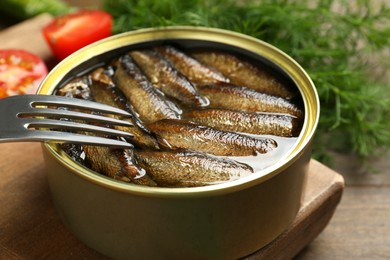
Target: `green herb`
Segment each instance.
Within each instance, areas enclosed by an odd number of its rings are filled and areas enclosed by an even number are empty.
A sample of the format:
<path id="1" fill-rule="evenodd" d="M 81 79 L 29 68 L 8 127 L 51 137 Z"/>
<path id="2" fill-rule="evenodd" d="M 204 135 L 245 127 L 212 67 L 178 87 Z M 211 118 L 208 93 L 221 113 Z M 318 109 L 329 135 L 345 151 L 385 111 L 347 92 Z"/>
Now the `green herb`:
<path id="1" fill-rule="evenodd" d="M 368 0 L 353 1 L 319 0 L 315 1 L 303 0 L 249 0 L 245 1 L 227 0 L 161 0 L 157 1 L 151 0 L 134 1 L 122 0 L 104 0 L 104 8 L 113 15 L 115 22 L 114 32 L 118 33 L 135 29 L 149 27 L 177 25 L 188 25 L 218 27 L 244 33 L 271 43 L 291 56 L 301 64 L 313 79 L 319 93 L 321 104 L 321 118 L 314 145 L 314 156 L 324 162 L 328 149 L 340 149 L 366 157 L 380 148 L 390 148 L 390 108 L 389 81 L 390 15 L 390 8 L 375 1 L 376 5 Z"/>
<path id="2" fill-rule="evenodd" d="M 49 13 L 55 16 L 70 12 L 75 9 L 61 0 L 1 0 L 0 8 L 0 12 L 9 16 L 16 19 L 22 20 L 27 19 L 39 14 L 44 13 Z"/>

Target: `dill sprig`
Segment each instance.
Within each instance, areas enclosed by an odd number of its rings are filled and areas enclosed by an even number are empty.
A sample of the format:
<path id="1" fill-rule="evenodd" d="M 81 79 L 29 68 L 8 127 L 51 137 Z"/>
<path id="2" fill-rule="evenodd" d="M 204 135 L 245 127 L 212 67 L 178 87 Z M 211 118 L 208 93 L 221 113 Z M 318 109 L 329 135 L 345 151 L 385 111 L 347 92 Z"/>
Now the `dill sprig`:
<path id="1" fill-rule="evenodd" d="M 314 156 L 324 162 L 328 149 L 341 149 L 346 152 L 352 152 L 364 157 L 372 154 L 380 148 L 390 148 L 390 94 L 389 88 L 390 8 L 383 3 L 374 2 L 367 0 L 354 1 L 318 0 L 246 0 L 241 1 L 229 0 L 141 0 L 104 0 L 104 8 L 114 16 L 114 32 L 118 33 L 141 28 L 177 25 L 186 25 L 216 27 L 244 33 L 273 44 L 291 56 L 303 66 L 315 83 L 320 97 L 321 107 L 321 117 L 314 145 Z"/>

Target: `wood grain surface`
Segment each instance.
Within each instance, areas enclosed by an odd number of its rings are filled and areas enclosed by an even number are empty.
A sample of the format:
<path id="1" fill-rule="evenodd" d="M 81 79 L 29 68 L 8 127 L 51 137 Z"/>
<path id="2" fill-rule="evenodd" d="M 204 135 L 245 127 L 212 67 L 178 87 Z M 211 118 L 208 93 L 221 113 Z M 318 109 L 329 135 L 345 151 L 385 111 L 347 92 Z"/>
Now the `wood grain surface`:
<path id="1" fill-rule="evenodd" d="M 35 54 L 40 57 L 47 62 L 54 62 L 51 52 L 49 48 L 44 39 L 42 32 L 42 28 L 54 18 L 48 14 L 43 14 L 30 19 L 13 26 L 0 31 L 0 49 L 5 49 L 9 48 L 16 49 L 23 49 L 31 52 Z"/>
<path id="2" fill-rule="evenodd" d="M 371 260 L 382 259 L 390 259 L 390 187 L 350 187 L 346 186 L 343 197 L 330 223 L 325 230 L 296 257 L 296 260 L 327 259 L 344 260 L 367 259 Z"/>
<path id="3" fill-rule="evenodd" d="M 375 260 L 390 259 L 390 160 L 390 151 L 382 153 L 380 157 L 372 158 L 369 164 L 369 168 L 363 167 L 362 161 L 354 156 L 345 154 L 334 154 L 335 162 L 335 168 L 343 175 L 346 185 L 342 199 L 332 219 L 326 229 L 296 257 L 296 260 L 326 259 L 345 260 L 366 259 Z"/>
<path id="4" fill-rule="evenodd" d="M 102 255 L 87 247 L 69 232 L 62 223 L 51 201 L 48 183 L 46 177 L 40 143 L 10 143 L 8 144 L 0 144 L 0 174 L 1 178 L 0 185 L 0 259 L 106 259 Z M 245 259 L 288 259 L 293 257 L 309 243 L 325 228 L 333 214 L 340 200 L 343 189 L 343 179 L 340 175 L 312 159 L 305 187 L 301 208 L 295 220 L 287 230 L 271 243 Z"/>

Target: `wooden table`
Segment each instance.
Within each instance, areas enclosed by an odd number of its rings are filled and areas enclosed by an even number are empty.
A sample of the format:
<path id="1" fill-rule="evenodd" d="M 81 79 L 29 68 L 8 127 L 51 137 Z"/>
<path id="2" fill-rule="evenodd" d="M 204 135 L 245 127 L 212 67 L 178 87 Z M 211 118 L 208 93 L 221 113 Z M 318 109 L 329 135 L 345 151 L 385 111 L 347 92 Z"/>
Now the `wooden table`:
<path id="1" fill-rule="evenodd" d="M 12 143 L 10 144 L 0 144 L 0 172 L 1 176 L 0 187 L 0 259 L 19 259 L 23 258 L 36 259 L 48 258 L 53 259 L 63 258 L 68 259 L 105 259 L 105 257 L 88 248 L 68 231 L 63 225 L 57 214 L 50 198 L 50 193 L 46 177 L 40 143 Z M 301 208 L 295 220 L 286 231 L 271 243 L 245 259 L 273 259 L 278 258 L 283 259 L 293 257 L 299 252 L 321 232 L 328 223 L 341 197 L 343 189 L 343 179 L 340 175 L 312 159 L 304 191 Z"/>
<path id="2" fill-rule="evenodd" d="M 341 195 L 343 182 L 340 175 L 315 161 L 311 165 L 311 172 L 315 181 L 310 181 L 305 192 L 303 207 L 294 225 L 272 244 L 248 258 L 257 259 L 279 252 L 279 257 L 298 253 L 295 259 L 390 259 L 390 177 L 389 170 L 390 163 L 385 157 L 374 163 L 378 168 L 380 173 L 359 174 L 359 163 L 344 155 L 337 155 L 335 170 L 343 174 L 347 185 L 340 203 L 328 226 L 327 223 Z M 0 259 L 78 259 L 83 258 L 106 259 L 84 245 L 64 228 L 52 204 L 38 143 L 23 143 L 19 144 L 0 144 Z M 24 48 L 37 54 L 50 64 L 55 64 L 48 48 L 41 37 L 40 28 L 53 18 L 43 15 L 0 32 L 0 47 Z M 307 216 L 312 215 L 317 208 L 317 220 L 322 218 L 322 222 L 308 222 Z M 303 236 L 306 240 L 295 239 L 293 243 L 286 243 L 288 235 Z M 299 253 L 305 244 L 309 244 Z M 325 204 L 331 200 L 333 204 Z M 325 231 L 320 232 L 326 226 Z"/>
<path id="3" fill-rule="evenodd" d="M 389 152 L 383 153 L 381 157 L 372 159 L 369 163 L 369 168 L 362 167 L 361 162 L 358 158 L 350 155 L 334 154 L 335 162 L 334 168 L 343 175 L 346 185 L 342 199 L 331 221 L 324 231 L 295 258 L 299 260 L 324 259 L 390 259 L 390 169 Z"/>

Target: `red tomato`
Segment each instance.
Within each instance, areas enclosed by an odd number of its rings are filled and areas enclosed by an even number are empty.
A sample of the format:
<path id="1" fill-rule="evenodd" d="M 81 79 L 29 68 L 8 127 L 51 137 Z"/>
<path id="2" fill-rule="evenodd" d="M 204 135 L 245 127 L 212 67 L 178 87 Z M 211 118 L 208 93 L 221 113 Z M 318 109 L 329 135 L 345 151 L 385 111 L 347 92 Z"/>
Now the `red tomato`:
<path id="1" fill-rule="evenodd" d="M 44 62 L 36 55 L 23 50 L 9 49 L 5 50 L 0 50 L 0 99 L 9 96 L 21 94 L 35 94 L 38 87 L 41 82 L 47 74 L 47 68 Z"/>
<path id="2" fill-rule="evenodd" d="M 57 17 L 49 24 L 43 28 L 43 34 L 53 53 L 60 60 L 66 57 L 77 50 L 91 43 L 109 36 L 112 34 L 112 19 L 111 15 L 103 11 L 91 10 L 83 10 Z"/>

